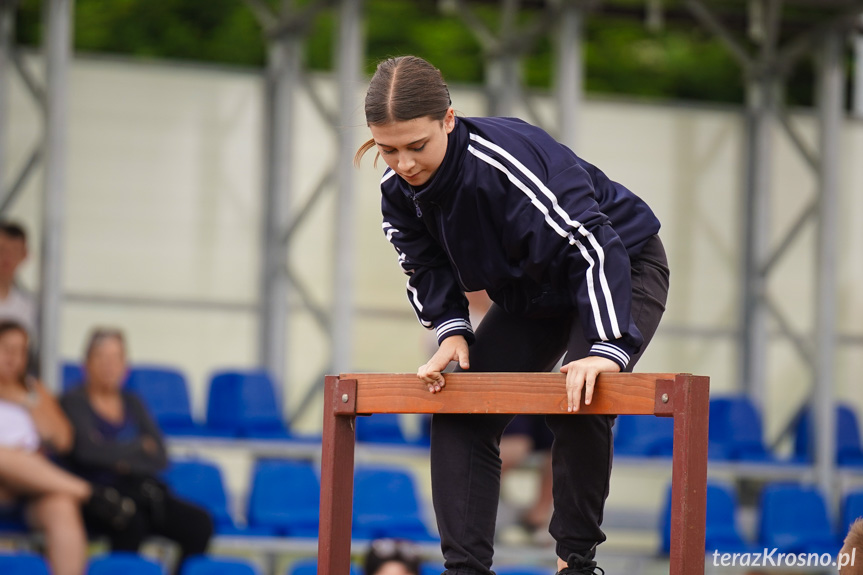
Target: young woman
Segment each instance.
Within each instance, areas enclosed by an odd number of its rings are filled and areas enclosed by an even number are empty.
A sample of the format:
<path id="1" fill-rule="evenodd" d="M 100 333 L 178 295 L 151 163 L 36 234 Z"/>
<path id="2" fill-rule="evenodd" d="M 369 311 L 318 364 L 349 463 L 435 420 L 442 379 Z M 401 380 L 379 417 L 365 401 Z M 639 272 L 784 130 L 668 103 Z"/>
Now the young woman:
<path id="1" fill-rule="evenodd" d="M 211 518 L 204 509 L 177 498 L 157 476 L 167 466 L 167 456 L 161 433 L 141 402 L 136 396 L 122 390 L 127 372 L 125 341 L 122 333 L 116 330 L 95 330 L 90 337 L 85 354 L 85 384 L 63 396 L 61 403 L 75 429 L 75 442 L 69 458 L 70 466 L 74 472 L 97 484 L 109 486 L 135 501 L 136 512 L 124 527 L 119 529 L 86 512 L 85 519 L 92 528 L 109 536 L 113 551 L 137 551 L 148 535 L 160 535 L 178 543 L 182 550 L 177 569 L 178 574 L 186 558 L 206 551 L 213 529 Z"/>
<path id="2" fill-rule="evenodd" d="M 55 399 L 38 381 L 26 376 L 28 341 L 27 333 L 22 325 L 6 320 L 0 323 L 0 509 L 24 502 L 27 522 L 34 528 L 44 533 L 46 551 L 51 570 L 56 575 L 81 575 L 84 571 L 87 554 L 87 539 L 81 515 L 81 507 L 106 520 L 122 526 L 134 510 L 133 502 L 120 496 L 116 491 L 98 488 L 58 467 L 42 453 L 67 452 L 72 443 L 72 428 Z"/>
<path id="3" fill-rule="evenodd" d="M 398 252 L 400 266 L 408 276 L 407 295 L 422 325 L 435 330 L 440 348 L 417 372 L 432 393 L 445 392 L 444 367 L 456 360 L 460 370 L 526 372 L 550 370 L 564 353 L 568 412 L 578 412 L 582 398 L 589 405 L 598 374 L 632 369 L 655 331 L 664 310 L 668 286 L 668 267 L 658 234 L 659 222 L 645 202 L 538 128 L 513 118 L 455 118 L 447 86 L 438 70 L 420 58 L 408 56 L 386 60 L 379 65 L 366 94 L 365 115 L 373 137 L 357 151 L 357 164 L 365 152 L 375 147 L 388 166 L 381 180 L 383 230 Z M 499 440 L 512 415 L 438 415 L 433 418 L 431 456 L 433 498 L 447 574 L 490 574 L 500 481 Z M 606 538 L 600 527 L 611 471 L 613 417 L 564 414 L 545 417 L 555 437 L 552 449 L 554 513 L 548 530 L 555 539 L 560 574 L 596 573 L 595 547 Z M 464 292 L 486 289 L 494 303 L 474 335 Z"/>

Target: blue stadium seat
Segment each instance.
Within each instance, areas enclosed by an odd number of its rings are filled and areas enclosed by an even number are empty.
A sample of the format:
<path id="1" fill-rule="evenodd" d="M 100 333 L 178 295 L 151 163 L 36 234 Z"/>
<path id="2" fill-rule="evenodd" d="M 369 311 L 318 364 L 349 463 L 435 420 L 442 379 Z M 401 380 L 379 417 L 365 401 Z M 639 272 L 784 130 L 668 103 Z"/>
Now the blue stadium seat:
<path id="1" fill-rule="evenodd" d="M 210 382 L 207 413 L 207 428 L 219 435 L 261 439 L 289 439 L 287 426 L 283 420 L 272 380 L 265 371 L 224 371 L 213 375 Z"/>
<path id="2" fill-rule="evenodd" d="M 137 394 L 142 399 L 163 432 L 168 435 L 184 436 L 205 434 L 205 430 L 193 421 L 187 381 L 182 373 L 173 368 L 153 366 L 135 366 L 130 370 L 126 384 L 126 389 Z"/>
<path id="3" fill-rule="evenodd" d="M 442 560 L 438 562 L 423 562 L 420 567 L 420 575 L 440 575 L 445 572 Z"/>
<path id="4" fill-rule="evenodd" d="M 738 461 L 776 462 L 776 460 L 764 444 L 763 437 L 762 420 L 759 412 L 750 399 L 744 396 L 734 396 L 711 399 L 709 418 L 709 455 L 711 459 Z"/>
<path id="5" fill-rule="evenodd" d="M 841 537 L 847 532 L 851 524 L 859 518 L 863 517 L 863 491 L 857 491 L 846 494 L 842 506 L 842 523 L 840 527 L 839 533 Z"/>
<path id="6" fill-rule="evenodd" d="M 307 559 L 305 560 L 300 560 L 296 561 L 288 568 L 287 573 L 289 575 L 317 575 L 317 559 Z"/>
<path id="7" fill-rule="evenodd" d="M 355 421 L 356 440 L 360 442 L 391 444 L 408 444 L 401 427 L 398 414 L 389 414 L 388 413 L 357 417 Z"/>
<path id="8" fill-rule="evenodd" d="M 437 541 L 425 525 L 413 479 L 405 470 L 380 467 L 358 467 L 355 471 L 354 486 L 353 537 L 359 539 L 397 538 L 415 541 Z"/>
<path id="9" fill-rule="evenodd" d="M 260 571 L 252 564 L 245 560 L 240 559 L 218 558 L 199 556 L 187 560 L 183 566 L 181 575 L 259 575 Z"/>
<path id="10" fill-rule="evenodd" d="M 144 558 L 137 554 L 133 553 L 113 553 L 107 555 L 92 559 L 88 568 L 87 575 L 164 575 L 164 570 L 161 565 L 149 559 Z"/>
<path id="11" fill-rule="evenodd" d="M 201 506 L 209 512 L 213 520 L 215 532 L 218 534 L 229 535 L 241 534 L 241 530 L 237 528 L 230 514 L 228 507 L 228 499 L 220 469 L 214 463 L 198 460 L 174 461 L 162 476 L 176 494 L 183 498 Z"/>
<path id="12" fill-rule="evenodd" d="M 711 552 L 717 550 L 723 553 L 743 553 L 757 551 L 756 547 L 745 542 L 737 527 L 736 514 L 738 506 L 736 498 L 732 490 L 726 486 L 710 481 L 707 486 L 706 501 L 706 513 L 705 552 Z M 661 552 L 667 555 L 670 551 L 671 507 L 672 499 L 671 486 L 669 485 L 666 495 L 661 527 Z"/>
<path id="13" fill-rule="evenodd" d="M 542 567 L 534 565 L 506 565 L 502 566 L 494 566 L 494 573 L 497 575 L 548 575 L 553 571 L 553 567 L 548 566 Z"/>
<path id="14" fill-rule="evenodd" d="M 249 527 L 260 529 L 268 529 L 280 535 L 296 537 L 317 537 L 319 524 L 320 481 L 311 463 L 279 460 L 260 460 L 256 466 L 253 477 L 248 510 Z"/>
<path id="15" fill-rule="evenodd" d="M 638 415 L 623 415 L 617 417 L 615 427 L 614 447 L 615 455 L 624 456 L 651 457 L 660 457 L 671 456 L 673 452 L 673 418 Z"/>
<path id="16" fill-rule="evenodd" d="M 777 548 L 780 553 L 828 553 L 834 556 L 841 547 L 841 542 L 834 532 L 823 497 L 819 491 L 813 487 L 783 484 L 765 485 L 761 499 L 759 535 L 760 544 L 768 548 Z"/>
<path id="17" fill-rule="evenodd" d="M 4 552 L 0 554 L 0 572 L 4 575 L 50 575 L 49 569 L 43 557 L 33 554 L 25 553 L 8 554 Z"/>
<path id="18" fill-rule="evenodd" d="M 431 442 L 431 426 L 432 414 L 424 414 L 419 416 L 419 434 L 414 443 L 418 446 L 429 447 Z"/>
<path id="19" fill-rule="evenodd" d="M 848 405 L 838 404 L 836 414 L 836 463 L 840 466 L 863 466 L 863 451 L 857 417 L 852 409 Z M 810 462 L 814 460 L 815 441 L 811 423 L 812 411 L 808 408 L 801 413 L 795 428 L 795 446 L 794 455 L 799 461 Z"/>
<path id="20" fill-rule="evenodd" d="M 84 379 L 84 373 L 80 364 L 73 362 L 65 361 L 62 365 L 61 384 L 62 382 L 62 391 L 66 392 L 83 383 Z"/>

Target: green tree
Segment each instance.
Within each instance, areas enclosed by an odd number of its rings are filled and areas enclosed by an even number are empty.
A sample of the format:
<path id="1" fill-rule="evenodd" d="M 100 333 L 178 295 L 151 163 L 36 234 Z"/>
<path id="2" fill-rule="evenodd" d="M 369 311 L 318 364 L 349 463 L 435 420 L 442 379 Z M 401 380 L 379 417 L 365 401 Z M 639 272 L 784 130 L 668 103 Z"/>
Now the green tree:
<path id="1" fill-rule="evenodd" d="M 590 93 L 622 94 L 644 97 L 742 103 L 743 85 L 740 69 L 717 39 L 696 25 L 669 25 L 659 32 L 648 31 L 641 21 L 598 13 L 586 17 L 585 46 L 586 90 Z M 235 0 L 76 0 L 74 31 L 77 51 L 116 54 L 158 59 L 177 59 L 252 67 L 263 67 L 267 55 L 263 34 L 246 2 Z M 372 72 L 376 61 L 394 55 L 413 53 L 432 61 L 452 83 L 482 83 L 484 61 L 479 44 L 461 19 L 440 12 L 435 1 L 391 0 L 366 0 L 364 26 L 367 51 L 367 72 Z M 332 7 L 319 13 L 308 33 L 304 55 L 307 66 L 316 71 L 334 68 L 337 12 Z M 545 89 L 553 85 L 554 46 L 551 37 L 539 38 L 532 52 L 525 58 L 523 75 L 528 86 Z M 41 0 L 21 0 L 17 21 L 18 41 L 36 46 L 41 40 Z M 793 104 L 812 103 L 811 63 L 797 71 L 788 84 L 788 99 Z M 493 30 L 498 28 L 499 10 L 493 4 L 475 5 L 476 12 Z M 522 23 L 537 16 L 526 9 L 521 16 Z M 275 9 L 277 0 L 268 0 Z"/>

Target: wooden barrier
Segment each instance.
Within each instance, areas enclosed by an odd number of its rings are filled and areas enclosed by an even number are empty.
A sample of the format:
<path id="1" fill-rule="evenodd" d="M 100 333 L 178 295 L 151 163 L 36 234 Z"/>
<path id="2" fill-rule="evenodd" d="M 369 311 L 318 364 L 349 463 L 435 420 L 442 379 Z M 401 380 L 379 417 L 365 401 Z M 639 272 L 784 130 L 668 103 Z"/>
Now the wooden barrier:
<path id="1" fill-rule="evenodd" d="M 391 413 L 446 413 L 555 414 L 566 413 L 565 375 L 549 373 L 446 373 L 446 388 L 435 395 L 413 374 L 368 374 L 326 376 L 325 383 L 321 478 L 320 527 L 318 549 L 318 574 L 323 575 L 344 575 L 349 574 L 355 438 L 354 421 L 358 414 Z M 705 511 L 707 464 L 709 378 L 687 374 L 628 374 L 602 374 L 598 380 L 591 405 L 583 405 L 574 417 L 584 414 L 649 415 L 674 417 L 671 529 L 670 575 L 704 575 Z"/>

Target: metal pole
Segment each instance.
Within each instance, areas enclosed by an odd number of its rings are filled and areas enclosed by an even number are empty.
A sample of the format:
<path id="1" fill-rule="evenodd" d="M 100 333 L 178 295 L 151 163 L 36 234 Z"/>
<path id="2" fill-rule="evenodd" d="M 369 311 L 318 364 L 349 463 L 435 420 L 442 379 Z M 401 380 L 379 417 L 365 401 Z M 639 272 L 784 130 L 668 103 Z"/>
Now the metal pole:
<path id="1" fill-rule="evenodd" d="M 7 172 L 8 165 L 7 146 L 9 115 L 8 81 L 12 63 L 11 52 L 14 39 L 14 10 L 11 2 L 0 0 L 0 196 L 5 191 L 8 177 Z"/>
<path id="2" fill-rule="evenodd" d="M 855 116 L 863 119 L 863 32 L 859 31 L 854 34 L 854 86 L 852 110 Z M 863 26 L 863 16 L 860 17 L 860 25 Z"/>
<path id="3" fill-rule="evenodd" d="M 486 62 L 487 71 L 486 76 L 489 116 L 511 116 L 515 114 L 515 105 L 519 88 L 519 58 L 508 49 L 502 53 L 496 54 L 489 57 Z"/>
<path id="4" fill-rule="evenodd" d="M 340 9 L 338 70 L 340 129 L 338 137 L 337 182 L 337 215 L 332 332 L 332 360 L 335 373 L 345 372 L 352 368 L 352 355 L 354 300 L 353 295 L 356 234 L 354 230 L 356 185 L 352 162 L 355 146 L 355 131 L 349 127 L 362 123 L 360 101 L 357 97 L 363 58 L 362 25 L 362 0 L 342 0 Z"/>
<path id="5" fill-rule="evenodd" d="M 515 34 L 516 17 L 520 6 L 520 0 L 503 0 L 501 10 L 501 31 L 495 43 L 494 49 L 486 54 L 486 86 L 487 90 L 489 115 L 494 116 L 511 116 L 515 114 L 515 105 L 518 100 L 520 85 L 519 57 L 511 40 Z"/>
<path id="6" fill-rule="evenodd" d="M 72 45 L 72 33 L 71 26 L 74 0 L 45 0 L 46 101 L 45 136 L 45 181 L 42 211 L 42 245 L 40 291 L 40 304 L 41 316 L 39 340 L 41 377 L 49 389 L 59 391 L 59 342 L 60 338 L 63 268 L 63 234 L 67 180 L 67 147 L 68 69 Z"/>
<path id="7" fill-rule="evenodd" d="M 835 504 L 835 429 L 834 387 L 836 340 L 837 253 L 839 216 L 838 209 L 842 120 L 843 112 L 843 90 L 844 86 L 842 49 L 843 34 L 834 30 L 826 35 L 822 51 L 822 60 L 819 72 L 819 107 L 821 166 L 819 177 L 820 195 L 817 258 L 818 265 L 817 284 L 816 343 L 817 347 L 814 406 L 814 418 L 816 434 L 816 476 L 823 493 Z"/>
<path id="8" fill-rule="evenodd" d="M 291 220 L 290 202 L 293 190 L 292 173 L 294 169 L 292 138 L 294 130 L 294 97 L 301 70 L 301 39 L 297 31 L 278 36 L 270 42 L 265 92 L 265 162 L 266 184 L 263 208 L 263 230 L 262 287 L 260 313 L 260 363 L 282 385 L 285 381 L 288 340 L 287 327 L 289 284 L 285 270 L 287 247 L 283 238 Z M 291 4 L 290 0 L 284 0 L 283 13 L 287 13 Z"/>
<path id="9" fill-rule="evenodd" d="M 757 75 L 748 77 L 745 154 L 746 158 L 745 177 L 745 194 L 742 217 L 743 225 L 743 271 L 741 332 L 739 358 L 740 380 L 749 397 L 761 407 L 765 398 L 768 347 L 767 342 L 766 315 L 763 297 L 766 286 L 766 275 L 761 271 L 768 251 L 769 227 L 769 205 L 771 154 L 771 127 L 774 108 L 774 77 L 763 69 Z"/>
<path id="10" fill-rule="evenodd" d="M 583 96 L 583 59 L 581 43 L 582 37 L 582 12 L 580 6 L 573 2 L 569 2 L 563 8 L 561 16 L 558 43 L 557 66 L 557 101 L 560 132 L 560 141 L 572 149 L 577 150 L 579 111 Z"/>

